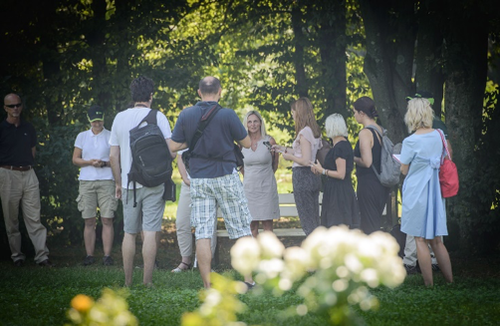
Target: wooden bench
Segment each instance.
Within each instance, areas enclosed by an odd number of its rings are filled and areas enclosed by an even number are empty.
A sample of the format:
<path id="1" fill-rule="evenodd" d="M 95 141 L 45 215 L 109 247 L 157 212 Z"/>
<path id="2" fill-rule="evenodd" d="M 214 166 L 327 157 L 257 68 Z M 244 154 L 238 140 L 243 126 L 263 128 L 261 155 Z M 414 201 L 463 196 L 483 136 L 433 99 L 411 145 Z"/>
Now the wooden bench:
<path id="1" fill-rule="evenodd" d="M 279 201 L 280 217 L 298 217 L 298 213 L 295 202 L 294 197 L 292 193 L 286 193 L 284 194 L 279 194 Z M 301 228 L 277 228 L 272 231 L 278 236 L 305 236 L 305 234 Z M 217 237 L 228 237 L 228 233 L 227 230 L 217 230 Z M 323 193 L 320 193 L 319 198 L 320 209 L 319 212 L 321 215 L 321 208 Z M 219 218 L 223 218 L 222 212 L 218 208 L 217 217 Z M 262 229 L 259 229 L 259 233 L 263 231 Z"/>
<path id="2" fill-rule="evenodd" d="M 294 197 L 292 193 L 286 193 L 284 194 L 279 194 L 279 201 L 280 217 L 298 217 L 298 213 L 295 202 Z M 301 227 L 296 228 L 274 228 L 273 231 L 277 237 L 305 237 L 305 234 Z M 217 230 L 217 238 L 229 238 L 228 232 L 224 229 L 225 230 Z M 215 264 L 219 264 L 219 241 L 217 240 L 216 250 L 214 256 L 214 260 Z M 321 208 L 323 193 L 320 193 L 319 198 L 320 209 L 319 213 L 321 214 Z M 219 218 L 223 218 L 223 215 L 220 209 L 218 209 L 217 216 Z M 261 229 L 259 229 L 259 233 L 264 231 Z"/>
<path id="3" fill-rule="evenodd" d="M 398 216 L 397 203 L 397 190 L 391 192 L 388 198 L 387 203 L 382 214 L 382 225 L 384 229 L 390 229 L 397 221 Z M 280 217 L 298 217 L 298 213 L 295 202 L 294 197 L 292 193 L 287 193 L 285 194 L 279 194 L 279 201 Z M 302 228 L 274 228 L 273 231 L 277 237 L 305 237 L 305 234 Z M 229 236 L 227 230 L 217 230 L 217 238 L 228 238 Z M 217 241 L 216 250 L 214 256 L 215 265 L 219 263 L 219 241 Z M 320 192 L 319 199 L 320 208 L 319 213 L 321 213 L 323 194 L 324 193 Z M 217 217 L 219 218 L 223 218 L 222 213 L 218 208 Z M 259 233 L 264 231 L 259 229 Z"/>

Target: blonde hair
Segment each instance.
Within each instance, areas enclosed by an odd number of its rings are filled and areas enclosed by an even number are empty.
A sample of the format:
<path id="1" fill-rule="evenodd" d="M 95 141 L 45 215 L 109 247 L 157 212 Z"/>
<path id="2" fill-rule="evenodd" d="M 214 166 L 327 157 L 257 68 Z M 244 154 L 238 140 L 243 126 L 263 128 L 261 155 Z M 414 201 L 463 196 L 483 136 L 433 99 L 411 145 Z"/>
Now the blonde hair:
<path id="1" fill-rule="evenodd" d="M 295 131 L 297 135 L 303 128 L 307 126 L 311 128 L 315 138 L 319 138 L 321 136 L 321 132 L 314 115 L 312 104 L 308 98 L 303 97 L 295 101 L 291 104 L 291 110 L 295 111 Z"/>
<path id="2" fill-rule="evenodd" d="M 408 128 L 408 132 L 412 132 L 420 128 L 432 128 L 432 124 L 434 116 L 434 113 L 428 100 L 424 98 L 414 98 L 409 101 L 407 107 L 407 111 L 405 115 L 404 120 Z"/>
<path id="3" fill-rule="evenodd" d="M 348 130 L 344 119 L 342 115 L 337 113 L 335 113 L 329 116 L 328 116 L 325 122 L 326 135 L 330 138 L 334 138 L 338 136 L 341 136 L 348 137 Z"/>
<path id="4" fill-rule="evenodd" d="M 258 111 L 257 111 L 251 110 L 253 111 L 249 111 L 245 116 L 243 122 L 243 124 L 247 130 L 248 133 L 247 121 L 249 116 L 254 115 L 256 115 L 260 121 L 261 123 L 260 130 L 261 128 L 261 136 L 264 137 L 267 135 L 265 124 L 264 120 Z"/>

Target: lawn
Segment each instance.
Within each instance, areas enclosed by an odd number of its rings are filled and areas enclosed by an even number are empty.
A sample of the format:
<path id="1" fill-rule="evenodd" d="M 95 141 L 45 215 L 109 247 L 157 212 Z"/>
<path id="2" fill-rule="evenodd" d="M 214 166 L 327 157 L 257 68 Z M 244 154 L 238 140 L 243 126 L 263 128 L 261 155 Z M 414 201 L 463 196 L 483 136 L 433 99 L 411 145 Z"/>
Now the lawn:
<path id="1" fill-rule="evenodd" d="M 466 257 L 451 252 L 455 283 L 447 286 L 440 272 L 435 274 L 435 287 L 425 289 L 421 275 L 409 275 L 403 284 L 395 289 L 381 287 L 371 291 L 380 301 L 379 310 L 367 312 L 354 309 L 366 325 L 429 325 L 433 324 L 452 325 L 498 325 L 500 320 L 500 255 L 488 258 Z M 115 266 L 106 267 L 99 263 L 88 267 L 80 266 L 85 253 L 83 244 L 65 247 L 50 246 L 51 258 L 57 266 L 51 269 L 37 267 L 29 256 L 25 267 L 16 268 L 9 259 L 0 260 L 0 325 L 62 325 L 68 322 L 66 315 L 71 299 L 79 293 L 98 299 L 103 288 L 119 289 L 123 286 L 124 277 L 121 265 L 120 244 L 115 245 L 112 256 L 115 260 Z M 197 269 L 178 274 L 169 272 L 181 261 L 175 233 L 175 219 L 176 203 L 169 203 L 166 210 L 158 255 L 159 269 L 155 270 L 153 277 L 154 287 L 149 289 L 141 285 L 142 275 L 140 249 L 141 244 L 138 238 L 134 284 L 129 290 L 128 302 L 132 313 L 137 317 L 141 325 L 179 325 L 182 314 L 196 309 L 200 304 L 198 295 L 203 286 Z M 327 325 L 325 317 L 311 314 L 299 317 L 285 317 L 285 310 L 301 303 L 301 298 L 293 290 L 279 297 L 257 290 L 239 297 L 247 306 L 247 310 L 238 317 L 248 325 Z M 230 268 L 229 249 L 234 241 L 222 239 L 220 253 L 221 263 L 213 268 L 218 272 L 236 279 L 242 278 Z M 277 173 L 279 192 L 291 192 L 290 172 L 283 167 Z M 276 227 L 300 227 L 299 220 L 282 218 Z M 282 240 L 286 247 L 300 244 L 301 239 L 287 238 Z M 102 248 L 98 242 L 95 254 L 99 260 Z"/>
<path id="2" fill-rule="evenodd" d="M 440 273 L 435 274 L 436 284 L 433 288 L 425 288 L 420 275 L 408 276 L 404 283 L 396 289 L 378 288 L 371 291 L 380 299 L 380 308 L 376 311 L 369 312 L 355 311 L 369 325 L 409 325 L 414 324 L 429 325 L 433 324 L 454 325 L 497 325 L 500 318 L 500 258 L 481 259 L 461 258 L 452 255 L 455 275 L 455 284 L 446 285 Z M 97 264 L 88 268 L 80 265 L 84 252 L 83 247 L 52 248 L 52 258 L 57 266 L 51 269 L 37 267 L 31 260 L 23 268 L 16 268 L 9 260 L 0 261 L 0 325 L 62 325 L 67 322 L 66 313 L 72 298 L 78 294 L 85 294 L 97 299 L 105 286 L 116 290 L 123 285 L 124 276 L 121 267 L 120 249 L 118 245 L 114 249 L 115 266 L 107 267 Z M 199 306 L 198 293 L 203 286 L 197 269 L 175 275 L 169 271 L 178 263 L 179 256 L 172 221 L 165 220 L 159 257 L 160 269 L 154 270 L 154 288 L 146 288 L 141 285 L 142 268 L 135 268 L 134 286 L 129 289 L 130 295 L 128 299 L 131 312 L 138 318 L 141 325 L 179 325 L 182 313 L 195 310 Z M 325 325 L 327 321 L 323 317 L 310 314 L 300 317 L 285 318 L 283 314 L 286 309 L 301 302 L 301 298 L 292 291 L 280 297 L 265 292 L 259 295 L 252 293 L 241 295 L 240 299 L 247 305 L 247 311 L 239 316 L 239 320 L 251 325 Z M 240 280 L 237 274 L 229 268 L 228 256 L 215 270 Z M 136 258 L 136 265 L 142 264 L 139 253 Z M 224 248 L 231 243 L 223 243 Z M 138 253 L 141 246 L 138 241 Z"/>

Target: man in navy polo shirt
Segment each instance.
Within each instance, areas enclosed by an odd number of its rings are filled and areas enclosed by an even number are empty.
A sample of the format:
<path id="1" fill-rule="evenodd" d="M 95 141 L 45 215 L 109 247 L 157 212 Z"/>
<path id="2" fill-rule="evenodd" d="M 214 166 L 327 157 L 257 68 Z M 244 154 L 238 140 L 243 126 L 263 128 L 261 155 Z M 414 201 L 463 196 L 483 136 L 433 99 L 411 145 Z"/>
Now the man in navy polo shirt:
<path id="1" fill-rule="evenodd" d="M 20 96 L 12 93 L 5 96 L 4 101 L 4 108 L 7 113 L 7 118 L 0 125 L 0 195 L 7 234 L 14 264 L 19 267 L 23 265 L 26 257 L 21 251 L 21 235 L 19 231 L 19 207 L 21 206 L 27 230 L 35 249 L 35 262 L 41 266 L 49 267 L 53 266 L 48 257 L 49 252 L 46 245 L 46 228 L 41 224 L 40 215 L 40 196 L 38 179 L 33 169 L 34 163 L 36 139 L 36 133 L 34 127 L 29 123 L 20 119 L 23 106 Z"/>
<path id="2" fill-rule="evenodd" d="M 205 77 L 200 81 L 198 93 L 202 100 L 194 106 L 182 110 L 175 126 L 170 143 L 170 150 L 175 151 L 190 147 L 194 156 L 189 160 L 191 183 L 190 187 L 191 203 L 191 224 L 195 229 L 197 259 L 201 275 L 205 288 L 210 288 L 211 254 L 210 246 L 216 217 L 217 205 L 220 206 L 230 238 L 235 239 L 246 236 L 251 236 L 250 225 L 251 217 L 241 181 L 237 172 L 233 148 L 234 140 L 247 149 L 251 146 L 251 142 L 244 127 L 233 109 L 221 108 L 207 125 L 202 135 L 194 147 L 190 145 L 201 117 L 218 104 L 221 94 L 221 88 L 220 81 L 214 77 Z M 245 276 L 245 282 L 249 289 L 255 284 L 250 276 Z"/>

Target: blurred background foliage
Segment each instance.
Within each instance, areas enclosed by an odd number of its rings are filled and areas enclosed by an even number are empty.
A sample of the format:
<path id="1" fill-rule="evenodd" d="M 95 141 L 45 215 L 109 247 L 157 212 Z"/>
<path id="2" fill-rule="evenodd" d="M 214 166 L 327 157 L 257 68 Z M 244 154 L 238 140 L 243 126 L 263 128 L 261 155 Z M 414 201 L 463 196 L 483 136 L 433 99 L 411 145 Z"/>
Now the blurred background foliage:
<path id="1" fill-rule="evenodd" d="M 498 168 L 500 129 L 498 125 L 498 104 L 500 15 L 493 0 L 422 1 L 316 0 L 256 0 L 171 0 L 167 1 L 145 0 L 5 0 L 0 3 L 1 19 L 0 93 L 18 92 L 25 103 L 23 118 L 35 124 L 39 139 L 37 167 L 42 197 L 42 221 L 48 226 L 52 242 L 66 244 L 81 242 L 83 226 L 76 207 L 78 169 L 71 162 L 74 140 L 79 132 L 89 128 L 85 110 L 95 103 L 106 109 L 105 126 L 109 129 L 115 115 L 130 104 L 129 85 L 132 79 L 140 75 L 150 76 L 157 84 L 153 107 L 164 112 L 173 126 L 180 111 L 198 101 L 196 93 L 199 80 L 208 74 L 219 77 L 224 89 L 221 104 L 234 109 L 241 117 L 250 109 L 260 110 L 266 120 L 270 133 L 280 143 L 290 143 L 294 136 L 293 124 L 289 111 L 290 102 L 301 96 L 308 96 L 313 103 L 321 127 L 327 115 L 337 112 L 347 118 L 352 142 L 356 141 L 359 127 L 350 116 L 351 103 L 361 96 L 372 96 L 377 104 L 381 121 L 395 143 L 408 135 L 402 119 L 406 108 L 405 97 L 423 88 L 433 92 L 436 99 L 435 112 L 446 121 L 461 180 L 459 196 L 448 200 L 449 242 L 464 252 L 487 253 L 498 249 L 500 225 L 498 205 L 500 173 Z M 8 248 L 3 229 L 2 248 Z"/>

